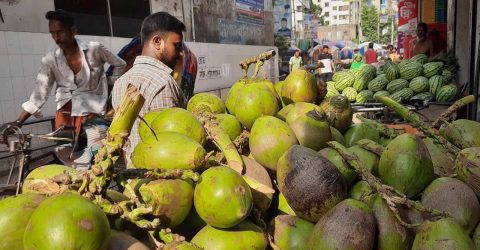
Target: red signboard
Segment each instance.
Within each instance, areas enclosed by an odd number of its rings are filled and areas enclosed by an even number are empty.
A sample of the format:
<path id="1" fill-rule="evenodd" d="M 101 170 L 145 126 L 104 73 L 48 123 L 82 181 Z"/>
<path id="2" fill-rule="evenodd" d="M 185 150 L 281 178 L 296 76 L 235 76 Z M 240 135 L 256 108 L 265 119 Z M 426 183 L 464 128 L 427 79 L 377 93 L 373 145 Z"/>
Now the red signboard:
<path id="1" fill-rule="evenodd" d="M 411 42 L 414 38 L 416 29 L 418 22 L 418 0 L 399 0 L 398 5 L 398 13 L 399 17 L 398 22 L 398 44 L 397 49 L 400 54 L 404 55 L 404 58 L 408 58 L 411 57 L 411 53 L 412 48 L 410 48 Z"/>

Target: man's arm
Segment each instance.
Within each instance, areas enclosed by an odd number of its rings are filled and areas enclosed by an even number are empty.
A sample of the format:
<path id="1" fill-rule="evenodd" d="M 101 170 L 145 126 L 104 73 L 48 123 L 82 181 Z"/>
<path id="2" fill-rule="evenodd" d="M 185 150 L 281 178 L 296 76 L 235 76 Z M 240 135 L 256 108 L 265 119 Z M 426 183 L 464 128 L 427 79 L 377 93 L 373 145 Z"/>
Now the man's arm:
<path id="1" fill-rule="evenodd" d="M 289 61 L 289 72 L 293 71 L 292 70 L 292 56 Z"/>
<path id="2" fill-rule="evenodd" d="M 126 65 L 126 62 L 122 59 L 116 55 L 111 52 L 101 44 L 100 45 L 98 49 L 98 50 L 103 61 L 113 66 L 114 67 L 111 75 L 108 80 L 109 85 L 113 85 L 118 78 L 124 73 L 124 69 Z"/>

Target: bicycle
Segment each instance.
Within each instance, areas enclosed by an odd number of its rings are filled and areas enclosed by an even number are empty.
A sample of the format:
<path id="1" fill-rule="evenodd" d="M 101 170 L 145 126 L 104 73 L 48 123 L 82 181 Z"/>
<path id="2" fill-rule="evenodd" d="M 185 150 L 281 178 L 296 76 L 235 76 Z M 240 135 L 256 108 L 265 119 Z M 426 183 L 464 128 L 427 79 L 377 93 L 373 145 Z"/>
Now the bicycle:
<path id="1" fill-rule="evenodd" d="M 9 153 L 11 154 L 1 157 L 0 159 L 5 159 L 11 157 L 15 157 L 10 166 L 7 182 L 4 184 L 0 184 L 0 198 L 19 194 L 24 180 L 28 173 L 36 168 L 44 165 L 56 163 L 66 165 L 71 165 L 71 160 L 73 152 L 74 141 L 73 136 L 69 137 L 58 137 L 66 132 L 71 131 L 72 135 L 74 134 L 74 127 L 68 126 L 61 126 L 52 132 L 45 134 L 24 133 L 20 126 L 13 126 L 10 131 L 14 132 L 6 138 L 6 140 L 0 139 L 0 143 L 4 144 L 8 148 L 3 150 L 0 149 L 0 153 Z M 63 142 L 61 145 L 54 144 L 43 146 L 38 148 L 32 149 L 32 139 L 35 138 L 59 142 Z M 32 157 L 32 153 L 36 151 L 49 149 L 50 148 L 54 149 L 34 157 Z M 15 168 L 18 168 L 18 174 L 16 183 L 12 183 L 12 179 Z M 49 156 L 54 157 L 49 161 Z"/>

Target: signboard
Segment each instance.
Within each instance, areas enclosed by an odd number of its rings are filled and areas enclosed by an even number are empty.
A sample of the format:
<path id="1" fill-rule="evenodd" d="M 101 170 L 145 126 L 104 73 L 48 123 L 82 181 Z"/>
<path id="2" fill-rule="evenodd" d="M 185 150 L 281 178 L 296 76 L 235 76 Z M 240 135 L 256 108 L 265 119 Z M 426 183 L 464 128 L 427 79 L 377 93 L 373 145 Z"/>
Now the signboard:
<path id="1" fill-rule="evenodd" d="M 252 24 L 264 24 L 264 0 L 236 0 L 237 20 L 241 22 L 244 22 Z"/>
<path id="2" fill-rule="evenodd" d="M 273 11 L 274 23 L 274 32 L 278 34 L 280 34 L 288 38 L 292 38 L 292 26 L 291 9 L 290 0 L 274 0 L 274 7 Z"/>
<path id="3" fill-rule="evenodd" d="M 415 38 L 416 30 L 418 23 L 418 0 L 399 0 L 398 5 L 398 39 L 397 50 L 407 59 L 411 57 L 412 47 L 412 40 Z"/>
<path id="4" fill-rule="evenodd" d="M 386 24 L 388 23 L 389 15 L 387 14 L 383 15 L 381 15 L 379 16 L 379 20 L 381 24 Z"/>

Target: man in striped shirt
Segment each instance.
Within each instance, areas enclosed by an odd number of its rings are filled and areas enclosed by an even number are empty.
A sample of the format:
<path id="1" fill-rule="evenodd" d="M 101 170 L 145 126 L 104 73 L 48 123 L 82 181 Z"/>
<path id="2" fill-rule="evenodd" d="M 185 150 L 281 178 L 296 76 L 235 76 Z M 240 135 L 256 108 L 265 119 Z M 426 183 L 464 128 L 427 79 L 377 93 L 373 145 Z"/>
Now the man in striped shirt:
<path id="1" fill-rule="evenodd" d="M 142 117 L 151 110 L 174 107 L 186 107 L 186 100 L 180 87 L 172 77 L 171 73 L 178 59 L 181 58 L 183 33 L 185 26 L 180 20 L 165 12 L 159 12 L 150 15 L 144 19 L 141 29 L 142 54 L 136 58 L 132 68 L 116 81 L 112 93 L 112 104 L 114 109 L 118 110 L 122 98 L 129 84 L 136 86 L 146 101 L 139 114 Z M 131 167 L 130 158 L 135 147 L 140 141 L 138 130 L 140 119 L 137 119 L 133 127 L 125 147 L 125 156 L 127 167 Z"/>

